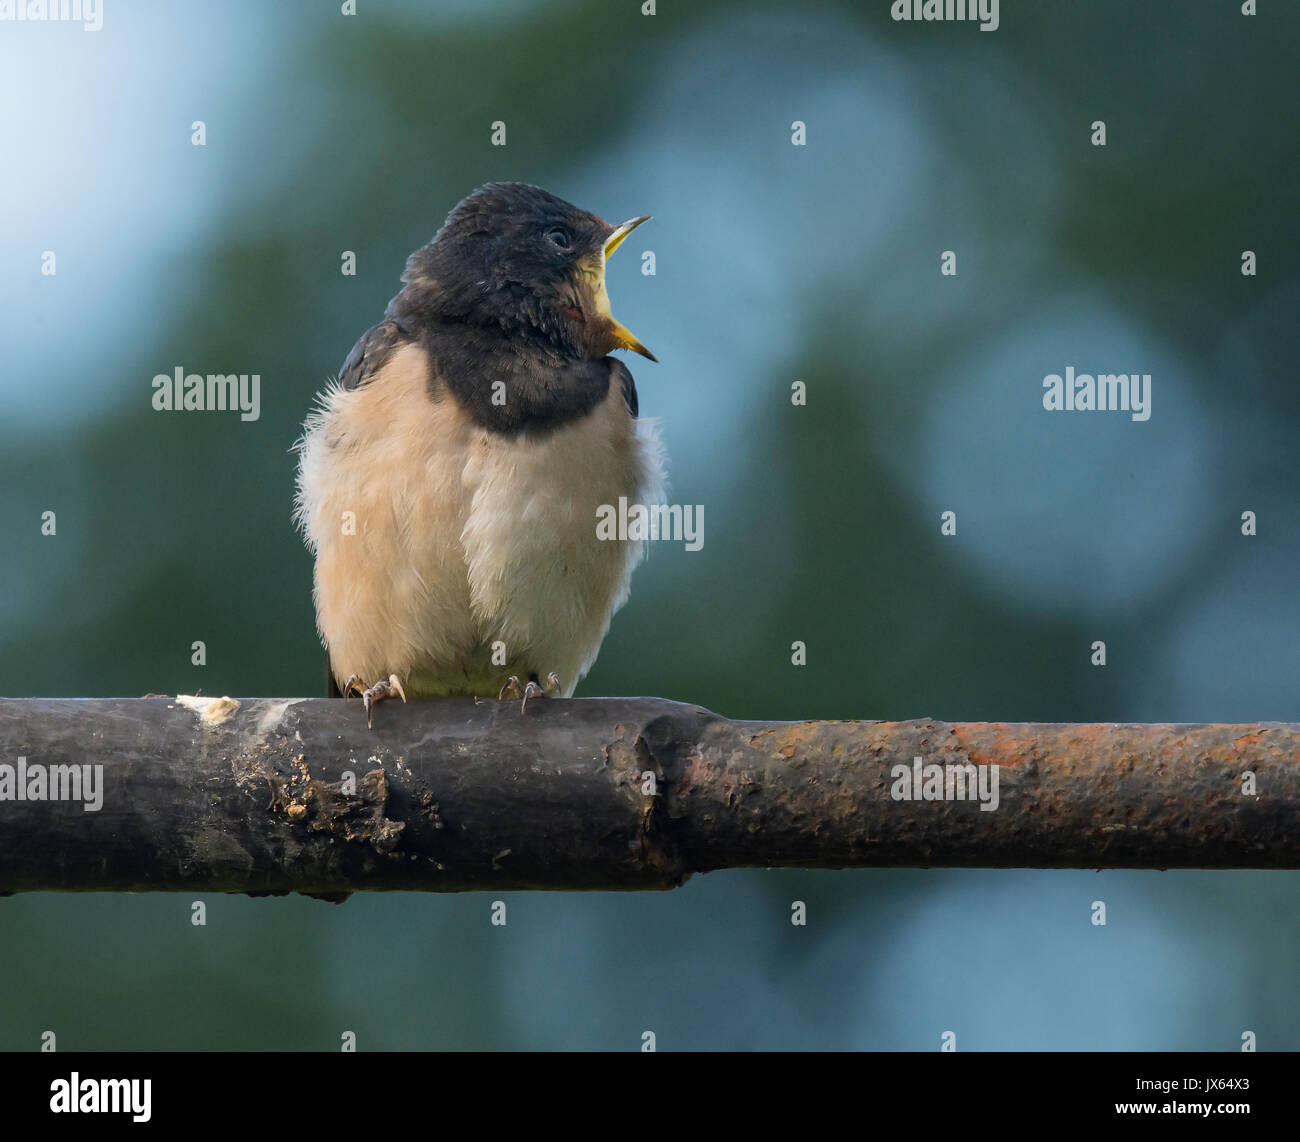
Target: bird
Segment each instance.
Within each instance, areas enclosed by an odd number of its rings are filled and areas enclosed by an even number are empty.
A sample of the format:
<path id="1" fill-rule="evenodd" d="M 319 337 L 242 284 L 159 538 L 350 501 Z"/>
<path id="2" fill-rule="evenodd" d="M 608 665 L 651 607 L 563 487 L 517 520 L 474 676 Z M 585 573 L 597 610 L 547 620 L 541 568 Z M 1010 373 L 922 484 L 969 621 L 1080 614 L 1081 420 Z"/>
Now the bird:
<path id="1" fill-rule="evenodd" d="M 330 694 L 360 694 L 371 727 L 376 703 L 387 698 L 517 696 L 522 713 L 535 697 L 569 697 L 593 664 L 646 543 L 597 537 L 597 512 L 611 504 L 656 504 L 663 499 L 665 460 L 657 419 L 641 417 L 634 378 L 615 350 L 658 359 L 611 314 L 605 278 L 606 261 L 647 215 L 614 225 L 530 183 L 494 182 L 479 187 L 454 206 L 430 242 L 412 253 L 382 319 L 361 336 L 305 420 L 299 441 L 293 518 L 314 558 L 313 593 L 317 629 L 327 654 Z"/>

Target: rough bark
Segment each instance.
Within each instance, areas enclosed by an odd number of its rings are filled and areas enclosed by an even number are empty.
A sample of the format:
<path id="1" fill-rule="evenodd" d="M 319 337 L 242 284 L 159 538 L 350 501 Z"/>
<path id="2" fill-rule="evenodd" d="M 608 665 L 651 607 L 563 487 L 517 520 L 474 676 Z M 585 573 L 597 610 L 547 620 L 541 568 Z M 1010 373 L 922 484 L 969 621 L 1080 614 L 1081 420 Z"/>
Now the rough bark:
<path id="1" fill-rule="evenodd" d="M 359 702 L 318 699 L 0 699 L 0 797 L 7 765 L 12 795 L 20 756 L 30 766 L 103 764 L 103 805 L 90 813 L 77 801 L 0 799 L 0 890 L 304 892 L 330 897 L 361 890 L 643 889 L 673 887 L 694 872 L 741 867 L 841 868 L 866 866 L 1216 868 L 1300 867 L 1300 725 L 1163 725 L 901 722 L 741 722 L 661 699 L 534 700 L 522 715 L 517 701 L 382 702 L 369 731 Z M 983 812 L 977 800 L 896 800 L 893 795 L 918 756 L 924 764 L 998 765 L 999 807 Z"/>

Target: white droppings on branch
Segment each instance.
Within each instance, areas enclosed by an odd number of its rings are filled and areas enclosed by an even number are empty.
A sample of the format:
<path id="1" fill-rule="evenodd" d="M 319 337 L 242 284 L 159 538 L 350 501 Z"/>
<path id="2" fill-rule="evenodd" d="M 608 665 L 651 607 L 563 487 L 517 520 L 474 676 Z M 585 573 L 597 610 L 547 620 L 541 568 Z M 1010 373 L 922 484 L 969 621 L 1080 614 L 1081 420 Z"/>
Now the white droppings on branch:
<path id="1" fill-rule="evenodd" d="M 220 725 L 229 719 L 240 707 L 239 701 L 226 696 L 219 698 L 208 698 L 192 695 L 177 695 L 176 704 L 195 713 L 204 724 L 210 726 Z"/>

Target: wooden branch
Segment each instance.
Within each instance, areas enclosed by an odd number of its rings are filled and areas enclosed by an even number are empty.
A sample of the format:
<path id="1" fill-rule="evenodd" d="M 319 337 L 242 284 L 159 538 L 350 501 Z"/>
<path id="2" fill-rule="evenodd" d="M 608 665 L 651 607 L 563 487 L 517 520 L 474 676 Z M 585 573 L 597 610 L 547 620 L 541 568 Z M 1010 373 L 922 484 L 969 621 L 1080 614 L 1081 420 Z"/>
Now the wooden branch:
<path id="1" fill-rule="evenodd" d="M 337 898 L 356 890 L 636 889 L 674 887 L 693 872 L 742 867 L 842 868 L 863 866 L 1217 868 L 1300 868 L 1300 725 L 1170 725 L 728 721 L 701 708 L 657 699 L 534 700 L 522 715 L 518 702 L 450 700 L 380 703 L 370 732 L 359 703 L 322 699 L 181 699 L 0 699 L 0 890 L 303 892 Z"/>

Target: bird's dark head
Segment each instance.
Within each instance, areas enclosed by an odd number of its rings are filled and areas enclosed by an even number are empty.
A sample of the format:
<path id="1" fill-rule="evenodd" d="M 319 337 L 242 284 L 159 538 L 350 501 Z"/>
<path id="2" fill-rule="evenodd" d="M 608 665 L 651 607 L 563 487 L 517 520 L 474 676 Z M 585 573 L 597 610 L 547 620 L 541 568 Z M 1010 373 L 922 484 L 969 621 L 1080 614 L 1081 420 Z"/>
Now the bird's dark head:
<path id="1" fill-rule="evenodd" d="M 615 226 L 537 187 L 521 183 L 490 183 L 473 192 L 453 209 L 431 243 L 409 257 L 404 277 L 407 306 L 437 318 L 462 321 L 540 337 L 563 355 L 599 358 L 620 347 L 656 359 L 612 314 L 605 284 L 605 262 L 629 232 L 647 219 L 641 216 Z"/>

